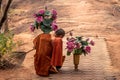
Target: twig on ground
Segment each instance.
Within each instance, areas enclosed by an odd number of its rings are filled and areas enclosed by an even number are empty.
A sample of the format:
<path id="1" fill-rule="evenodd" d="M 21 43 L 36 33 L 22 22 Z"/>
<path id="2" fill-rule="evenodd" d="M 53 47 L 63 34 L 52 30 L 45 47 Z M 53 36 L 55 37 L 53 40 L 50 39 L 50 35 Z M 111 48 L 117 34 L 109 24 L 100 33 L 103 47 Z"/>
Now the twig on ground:
<path id="1" fill-rule="evenodd" d="M 70 32 L 75 31 L 73 29 L 69 31 L 64 34 L 68 34 Z"/>

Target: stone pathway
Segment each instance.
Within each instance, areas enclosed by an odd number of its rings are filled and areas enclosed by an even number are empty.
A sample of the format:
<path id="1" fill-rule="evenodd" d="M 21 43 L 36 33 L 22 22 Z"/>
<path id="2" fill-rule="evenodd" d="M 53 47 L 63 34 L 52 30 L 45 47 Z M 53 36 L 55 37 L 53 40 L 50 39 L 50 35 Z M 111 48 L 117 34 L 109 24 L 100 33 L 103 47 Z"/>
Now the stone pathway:
<path id="1" fill-rule="evenodd" d="M 106 44 L 104 40 L 105 39 L 99 38 L 93 38 L 95 42 L 96 43 L 94 47 L 92 47 L 92 51 L 89 55 L 85 56 L 82 55 L 80 58 L 79 69 L 80 70 L 76 71 L 74 69 L 73 62 L 73 58 L 72 54 L 71 56 L 66 56 L 66 59 L 64 64 L 60 73 L 55 75 L 51 75 L 50 80 L 75 80 L 73 79 L 80 80 L 114 80 L 114 77 L 112 73 L 112 68 L 111 63 L 107 49 Z M 64 53 L 66 53 L 65 51 Z"/>
<path id="2" fill-rule="evenodd" d="M 89 37 L 95 41 L 95 46 L 92 47 L 92 51 L 89 55 L 85 56 L 81 55 L 80 60 L 79 66 L 79 70 L 77 71 L 74 70 L 73 60 L 73 56 L 72 55 L 68 56 L 66 56 L 66 58 L 62 68 L 58 74 L 50 74 L 50 76 L 48 77 L 40 77 L 35 74 L 33 63 L 33 56 L 35 51 L 33 51 L 26 55 L 26 57 L 22 65 L 23 65 L 23 68 L 17 70 L 22 72 L 18 72 L 18 74 L 16 78 L 15 77 L 15 76 L 8 80 L 27 80 L 25 79 L 30 80 L 75 80 L 73 79 L 80 80 L 115 80 L 115 78 L 112 72 L 111 60 L 110 59 L 109 54 L 107 50 L 107 46 L 105 41 L 104 38 L 99 38 Z M 65 46 L 66 42 L 65 42 L 66 40 L 64 39 L 64 54 L 66 53 Z M 14 76 L 14 72 L 13 70 L 13 74 Z M 24 74 L 24 75 L 21 74 L 25 73 Z"/>
<path id="3" fill-rule="evenodd" d="M 80 70 L 76 71 L 74 69 L 73 61 L 73 57 L 72 55 L 68 56 L 67 55 L 65 61 L 61 70 L 58 74 L 51 74 L 49 78 L 48 76 L 47 78 L 35 76 L 35 75 L 33 65 L 32 63 L 31 63 L 33 59 L 31 57 L 30 64 L 26 65 L 24 63 L 28 63 L 26 62 L 27 60 L 29 56 L 30 58 L 31 53 L 29 53 L 26 57 L 26 58 L 23 64 L 26 68 L 31 69 L 32 72 L 30 73 L 34 74 L 34 75 L 31 75 L 31 79 L 34 80 L 65 80 L 63 79 L 68 80 L 75 80 L 73 79 L 80 80 L 113 80 L 115 79 L 112 73 L 112 68 L 110 59 L 109 54 L 107 50 L 106 42 L 105 42 L 104 38 L 95 38 L 91 37 L 95 42 L 95 46 L 92 47 L 92 51 L 89 55 L 85 56 L 82 55 L 80 58 L 79 69 Z M 64 39 L 64 53 L 66 53 L 65 47 L 65 43 L 66 43 Z M 33 70 L 32 70 L 30 66 L 32 66 Z"/>

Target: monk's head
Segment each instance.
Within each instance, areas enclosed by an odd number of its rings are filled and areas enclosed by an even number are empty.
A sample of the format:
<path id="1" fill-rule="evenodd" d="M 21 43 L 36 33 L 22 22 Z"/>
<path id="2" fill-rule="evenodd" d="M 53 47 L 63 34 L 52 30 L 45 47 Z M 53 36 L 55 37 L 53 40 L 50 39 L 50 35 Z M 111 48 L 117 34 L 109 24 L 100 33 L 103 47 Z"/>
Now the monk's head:
<path id="1" fill-rule="evenodd" d="M 62 39 L 65 35 L 65 31 L 64 30 L 60 28 L 60 30 L 59 28 L 56 32 L 55 30 L 55 36 L 57 37 L 61 37 Z"/>

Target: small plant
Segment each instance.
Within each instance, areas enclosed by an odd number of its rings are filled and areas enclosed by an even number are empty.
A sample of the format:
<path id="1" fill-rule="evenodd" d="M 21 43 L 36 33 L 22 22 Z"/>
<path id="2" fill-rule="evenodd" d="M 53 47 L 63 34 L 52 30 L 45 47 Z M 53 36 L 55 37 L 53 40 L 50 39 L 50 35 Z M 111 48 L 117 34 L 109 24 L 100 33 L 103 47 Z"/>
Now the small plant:
<path id="1" fill-rule="evenodd" d="M 15 43 L 13 41 L 13 36 L 15 36 L 11 33 L 9 32 L 5 34 L 0 34 L 0 56 L 2 57 L 4 54 L 11 53 L 13 48 L 15 45 Z"/>
<path id="2" fill-rule="evenodd" d="M 10 64 L 9 57 L 5 57 L 8 56 L 12 53 L 12 51 L 16 44 L 13 42 L 13 37 L 14 35 L 10 32 L 9 32 L 5 34 L 4 33 L 0 34 L 0 69 L 3 69 L 12 67 L 13 65 L 11 62 Z"/>

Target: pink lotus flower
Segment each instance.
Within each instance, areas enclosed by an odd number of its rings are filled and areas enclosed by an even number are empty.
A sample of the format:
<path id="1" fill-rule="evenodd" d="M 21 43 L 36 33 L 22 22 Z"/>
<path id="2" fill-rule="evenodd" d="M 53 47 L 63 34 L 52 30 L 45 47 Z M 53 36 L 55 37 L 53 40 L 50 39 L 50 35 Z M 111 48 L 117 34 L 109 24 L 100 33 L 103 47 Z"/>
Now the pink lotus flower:
<path id="1" fill-rule="evenodd" d="M 56 20 L 55 19 L 57 18 L 57 14 L 56 10 L 53 9 L 52 12 L 52 19 Z"/>
<path id="2" fill-rule="evenodd" d="M 34 18 L 38 17 L 37 16 L 37 14 L 33 14 Z"/>
<path id="3" fill-rule="evenodd" d="M 52 12 L 53 15 L 57 15 L 57 11 L 53 9 Z"/>
<path id="4" fill-rule="evenodd" d="M 46 12 L 44 10 L 40 10 L 39 13 L 40 14 L 44 14 Z"/>
<path id="5" fill-rule="evenodd" d="M 81 48 L 81 44 L 76 42 L 75 45 L 76 50 L 77 49 Z"/>
<path id="6" fill-rule="evenodd" d="M 91 47 L 90 46 L 86 46 L 84 49 L 86 53 L 90 53 L 91 51 Z"/>
<path id="7" fill-rule="evenodd" d="M 76 39 L 72 37 L 73 38 L 68 39 L 69 42 L 74 42 Z"/>
<path id="8" fill-rule="evenodd" d="M 76 45 L 72 42 L 67 42 L 67 46 L 68 44 L 67 48 L 74 48 L 75 46 Z"/>
<path id="9" fill-rule="evenodd" d="M 55 32 L 58 28 L 57 24 L 53 22 L 52 24 L 52 28 Z"/>
<path id="10" fill-rule="evenodd" d="M 90 43 L 93 47 L 95 44 L 93 40 L 91 40 Z"/>
<path id="11" fill-rule="evenodd" d="M 75 46 L 76 45 L 72 42 L 67 42 L 67 46 L 68 52 L 72 52 Z"/>
<path id="12" fill-rule="evenodd" d="M 39 23 L 43 21 L 43 17 L 41 16 L 40 16 L 36 18 L 36 21 Z"/>
<path id="13" fill-rule="evenodd" d="M 30 25 L 30 29 L 33 33 L 35 29 L 35 26 L 34 25 Z"/>
<path id="14" fill-rule="evenodd" d="M 52 15 L 52 19 L 54 20 L 58 17 L 56 15 Z"/>
<path id="15" fill-rule="evenodd" d="M 68 52 L 72 52 L 74 50 L 72 49 L 68 49 Z"/>

